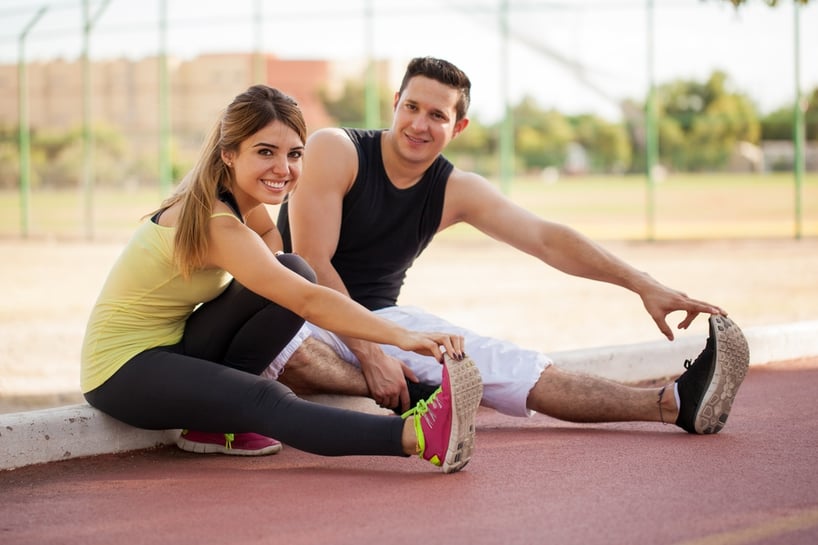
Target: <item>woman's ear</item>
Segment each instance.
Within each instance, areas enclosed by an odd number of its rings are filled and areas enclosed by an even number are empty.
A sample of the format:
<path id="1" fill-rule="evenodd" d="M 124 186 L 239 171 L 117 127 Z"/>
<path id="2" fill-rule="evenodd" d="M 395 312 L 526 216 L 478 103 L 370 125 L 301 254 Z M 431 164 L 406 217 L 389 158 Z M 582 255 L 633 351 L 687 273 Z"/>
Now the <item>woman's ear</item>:
<path id="1" fill-rule="evenodd" d="M 228 152 L 222 151 L 221 154 L 222 161 L 229 167 L 232 167 L 233 163 L 233 154 L 232 152 Z"/>

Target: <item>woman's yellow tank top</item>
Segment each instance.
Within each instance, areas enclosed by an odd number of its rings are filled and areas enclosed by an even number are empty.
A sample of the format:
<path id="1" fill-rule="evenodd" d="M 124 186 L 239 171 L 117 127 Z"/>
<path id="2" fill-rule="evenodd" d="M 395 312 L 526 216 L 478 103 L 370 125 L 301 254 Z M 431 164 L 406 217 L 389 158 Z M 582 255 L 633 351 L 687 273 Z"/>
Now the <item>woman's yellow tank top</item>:
<path id="1" fill-rule="evenodd" d="M 175 228 L 162 226 L 147 220 L 137 230 L 113 266 L 90 315 L 81 353 L 81 389 L 83 393 L 90 391 L 101 385 L 132 357 L 150 348 L 176 344 L 181 340 L 186 321 L 198 304 L 212 300 L 226 289 L 232 277 L 225 271 L 218 269 L 196 270 L 188 280 L 182 278 L 173 262 L 173 251 Z M 212 216 L 233 215 L 219 213 Z"/>

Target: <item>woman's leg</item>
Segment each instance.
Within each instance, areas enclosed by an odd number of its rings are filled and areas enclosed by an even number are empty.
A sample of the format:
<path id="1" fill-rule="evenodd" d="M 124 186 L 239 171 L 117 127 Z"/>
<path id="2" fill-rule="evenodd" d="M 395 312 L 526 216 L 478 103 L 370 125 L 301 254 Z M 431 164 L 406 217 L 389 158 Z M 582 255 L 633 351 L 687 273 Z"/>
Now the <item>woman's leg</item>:
<path id="1" fill-rule="evenodd" d="M 89 403 L 106 413 L 133 426 L 149 429 L 167 429 L 186 428 L 212 432 L 254 432 L 273 437 L 298 449 L 325 456 L 352 455 L 378 455 L 405 456 L 401 438 L 405 422 L 399 417 L 373 415 L 329 407 L 299 399 L 286 387 L 274 381 L 218 364 L 179 353 L 177 347 L 151 349 L 132 359 L 100 387 L 86 394 Z"/>
<path id="2" fill-rule="evenodd" d="M 258 375 L 262 372 L 296 334 L 304 322 L 302 318 L 288 310 L 249 290 L 234 280 L 219 297 L 200 306 L 188 319 L 182 343 L 182 349 L 185 354 L 226 365 L 230 367 Z M 311 281 L 315 281 L 315 274 L 302 258 L 293 254 L 282 254 L 277 257 L 282 264 Z"/>
<path id="3" fill-rule="evenodd" d="M 183 353 L 258 375 L 274 360 L 296 334 L 304 322 L 302 318 L 233 281 L 219 297 L 201 306 L 188 319 L 182 343 Z M 199 429 L 185 429 L 177 442 L 177 446 L 184 450 L 196 452 L 216 452 L 241 455 L 263 455 L 278 452 L 281 444 L 278 440 L 256 434 L 226 430 L 231 434 L 217 433 L 204 433 Z M 315 276 L 312 270 L 302 258 L 291 254 L 277 255 L 280 263 L 314 283 Z"/>

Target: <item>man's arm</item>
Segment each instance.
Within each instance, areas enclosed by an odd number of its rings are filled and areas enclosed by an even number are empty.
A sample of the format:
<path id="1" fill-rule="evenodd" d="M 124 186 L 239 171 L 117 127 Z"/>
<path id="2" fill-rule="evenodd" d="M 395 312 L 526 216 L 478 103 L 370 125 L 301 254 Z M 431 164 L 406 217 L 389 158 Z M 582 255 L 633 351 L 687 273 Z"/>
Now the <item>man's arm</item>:
<path id="1" fill-rule="evenodd" d="M 303 171 L 296 189 L 291 195 L 288 211 L 293 251 L 306 259 L 315 271 L 320 284 L 334 289 L 348 296 L 348 292 L 340 276 L 331 264 L 331 260 L 337 248 L 340 232 L 343 199 L 357 176 L 358 160 L 355 146 L 341 129 L 324 129 L 316 132 L 309 138 L 305 148 Z M 416 382 L 414 374 L 401 362 L 384 354 L 379 345 L 353 338 L 343 339 L 359 360 L 373 399 L 382 406 L 391 408 L 400 405 L 407 410 L 409 397 L 404 376 Z"/>
<path id="2" fill-rule="evenodd" d="M 460 221 L 468 223 L 490 236 L 538 258 L 547 264 L 567 274 L 609 283 L 629 289 L 639 295 L 646 309 L 663 334 L 671 340 L 675 337 L 666 320 L 668 314 L 677 311 L 686 311 L 686 316 L 677 326 L 685 330 L 699 313 L 726 314 L 720 307 L 690 298 L 685 294 L 662 285 L 646 273 L 636 269 L 570 227 L 545 220 L 512 202 L 486 180 L 476 174 L 455 170 L 448 183 L 441 229 Z"/>

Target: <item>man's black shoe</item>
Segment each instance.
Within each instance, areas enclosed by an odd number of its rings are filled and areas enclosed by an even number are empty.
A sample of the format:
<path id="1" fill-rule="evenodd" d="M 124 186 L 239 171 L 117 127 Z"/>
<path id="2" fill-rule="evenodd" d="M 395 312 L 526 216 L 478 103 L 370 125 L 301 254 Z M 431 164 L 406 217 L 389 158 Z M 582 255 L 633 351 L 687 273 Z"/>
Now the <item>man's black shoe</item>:
<path id="1" fill-rule="evenodd" d="M 407 379 L 406 381 L 410 398 L 409 403 L 409 407 L 411 408 L 416 406 L 420 400 L 426 400 L 438 389 L 440 385 L 429 385 L 421 383 L 416 383 L 412 382 Z M 399 405 L 391 410 L 401 416 L 404 412 Z"/>
<path id="2" fill-rule="evenodd" d="M 686 370 L 677 380 L 680 403 L 679 412 L 676 424 L 690 433 L 703 434 L 710 434 L 719 432 L 725 424 L 740 385 L 746 376 L 749 364 L 749 350 L 747 342 L 739 327 L 731 320 L 725 316 L 711 316 L 709 320 L 710 331 L 705 348 L 693 363 L 689 359 L 685 363 Z"/>

